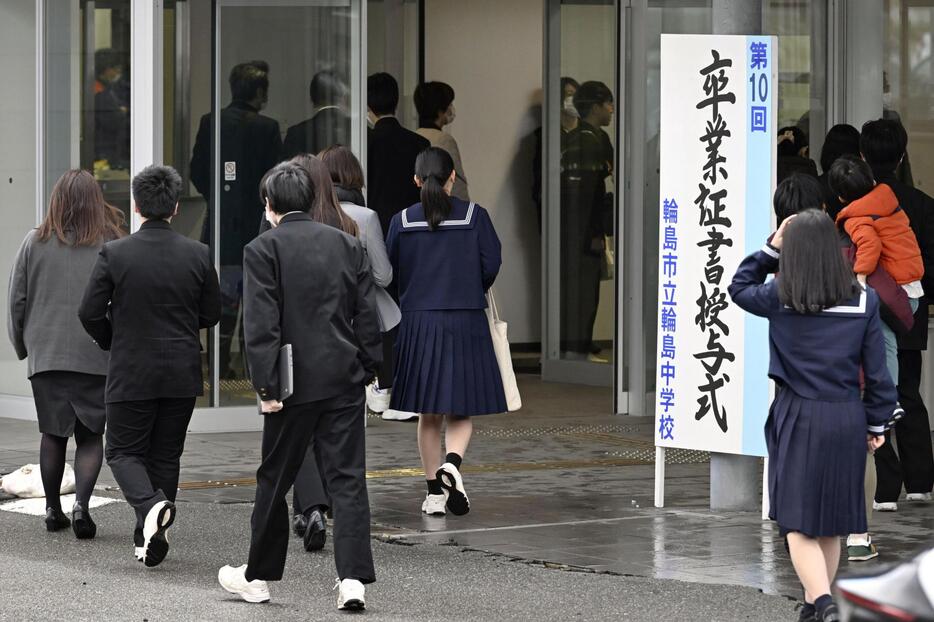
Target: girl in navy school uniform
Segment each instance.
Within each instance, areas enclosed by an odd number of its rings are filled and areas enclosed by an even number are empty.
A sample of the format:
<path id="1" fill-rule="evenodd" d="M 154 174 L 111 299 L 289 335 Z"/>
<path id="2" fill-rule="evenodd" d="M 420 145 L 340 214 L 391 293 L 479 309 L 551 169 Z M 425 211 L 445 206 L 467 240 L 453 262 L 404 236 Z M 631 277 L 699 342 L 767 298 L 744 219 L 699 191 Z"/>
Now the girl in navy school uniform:
<path id="1" fill-rule="evenodd" d="M 429 515 L 466 514 L 470 506 L 459 469 L 472 434 L 471 417 L 506 412 L 507 406 L 500 373 L 494 352 L 487 316 L 485 294 L 495 280 L 501 264 L 501 246 L 489 216 L 484 208 L 450 196 L 455 177 L 454 161 L 445 150 L 433 146 L 420 153 L 415 164 L 415 182 L 421 189 L 421 202 L 393 216 L 387 237 L 387 247 L 398 290 L 402 315 L 396 346 L 396 363 L 390 409 L 420 413 L 417 440 L 429 490 L 421 510 Z M 445 423 L 446 458 L 442 460 L 442 428 Z"/>
<path id="2" fill-rule="evenodd" d="M 770 353 L 769 375 L 776 383 L 776 394 L 765 429 L 769 460 L 770 517 L 778 523 L 781 534 L 786 536 L 794 568 L 806 592 L 800 620 L 837 621 L 839 615 L 829 593 L 838 566 L 841 536 L 867 531 L 863 484 L 867 447 L 872 452 L 884 443 L 883 430 L 895 407 L 897 393 L 886 368 L 877 293 L 870 288 L 861 288 L 841 254 L 834 224 L 822 211 L 811 209 L 785 220 L 767 246 L 742 261 L 729 288 L 732 299 L 744 310 L 769 319 Z M 860 368 L 865 378 L 864 392 L 860 396 Z M 766 284 L 766 277 L 777 270 L 778 275 Z"/>

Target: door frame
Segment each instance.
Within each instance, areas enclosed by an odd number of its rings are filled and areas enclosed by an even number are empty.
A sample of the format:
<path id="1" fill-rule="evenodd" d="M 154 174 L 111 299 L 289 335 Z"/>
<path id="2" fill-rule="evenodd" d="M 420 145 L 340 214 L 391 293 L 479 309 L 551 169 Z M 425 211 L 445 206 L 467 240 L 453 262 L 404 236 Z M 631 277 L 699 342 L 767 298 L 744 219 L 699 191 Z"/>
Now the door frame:
<path id="1" fill-rule="evenodd" d="M 543 104 L 542 145 L 542 293 L 542 379 L 546 381 L 612 387 L 614 413 L 628 413 L 626 337 L 629 331 L 624 321 L 629 317 L 632 305 L 627 303 L 625 286 L 630 270 L 620 270 L 618 260 L 614 294 L 613 364 L 605 364 L 565 360 L 560 357 L 560 253 L 553 252 L 560 247 L 560 157 L 560 105 L 555 105 L 554 94 L 560 90 L 561 64 L 561 0 L 544 0 Z M 628 137 L 625 52 L 628 40 L 627 23 L 630 2 L 617 1 L 616 48 L 614 52 L 617 65 L 615 89 L 617 154 L 614 167 L 616 214 L 615 255 L 618 259 L 629 245 L 625 237 L 630 226 L 622 208 L 628 201 L 623 190 L 627 187 Z"/>

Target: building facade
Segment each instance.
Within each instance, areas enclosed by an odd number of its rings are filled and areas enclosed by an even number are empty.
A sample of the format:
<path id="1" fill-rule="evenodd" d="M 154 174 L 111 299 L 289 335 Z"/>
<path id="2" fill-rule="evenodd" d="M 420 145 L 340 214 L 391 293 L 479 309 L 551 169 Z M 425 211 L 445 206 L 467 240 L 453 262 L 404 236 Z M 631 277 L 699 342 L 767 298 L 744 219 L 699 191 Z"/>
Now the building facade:
<path id="1" fill-rule="evenodd" d="M 236 253 L 260 221 L 251 221 L 255 191 L 247 182 L 259 148 L 221 129 L 225 108 L 238 101 L 229 78 L 236 65 L 258 62 L 268 75 L 267 97 L 250 105 L 279 125 L 280 137 L 324 107 L 336 106 L 346 113 L 346 142 L 366 162 L 366 76 L 380 70 L 394 75 L 400 86 L 399 121 L 414 130 L 418 124 L 412 98 L 418 82 L 441 80 L 455 88 L 456 121 L 446 128 L 458 140 L 471 199 L 490 209 L 504 248 L 504 267 L 495 289 L 518 361 L 540 357 L 544 380 L 604 386 L 616 413 L 653 413 L 658 292 L 660 37 L 661 33 L 733 33 L 778 35 L 778 127 L 799 127 L 809 139 L 810 157 L 818 162 L 823 137 L 830 126 L 898 115 L 908 129 L 912 182 L 925 191 L 934 191 L 934 1 L 904 0 L 378 0 L 0 0 L 0 58 L 5 59 L 7 96 L 0 105 L 0 199 L 5 217 L 0 225 L 0 272 L 7 271 L 24 234 L 42 218 L 51 187 L 62 171 L 78 167 L 93 170 L 110 202 L 124 210 L 133 227 L 129 190 L 131 175 L 150 163 L 171 164 L 183 175 L 185 189 L 175 229 L 211 243 L 228 302 L 221 325 L 203 333 L 206 390 L 192 423 L 192 430 L 238 430 L 258 428 L 254 397 L 245 376 L 241 347 Z M 599 192 L 580 192 L 581 165 L 568 165 L 583 123 L 568 93 L 586 82 L 602 82 L 612 95 L 611 112 L 588 123 L 602 142 Z M 0 346 L 0 404 L 3 416 L 34 417 L 25 368 L 8 344 Z M 312 78 L 326 73 L 340 84 L 329 102 L 313 101 Z M 576 237 L 584 204 L 599 221 L 588 230 L 590 248 Z M 770 211 L 769 204 L 745 208 Z"/>

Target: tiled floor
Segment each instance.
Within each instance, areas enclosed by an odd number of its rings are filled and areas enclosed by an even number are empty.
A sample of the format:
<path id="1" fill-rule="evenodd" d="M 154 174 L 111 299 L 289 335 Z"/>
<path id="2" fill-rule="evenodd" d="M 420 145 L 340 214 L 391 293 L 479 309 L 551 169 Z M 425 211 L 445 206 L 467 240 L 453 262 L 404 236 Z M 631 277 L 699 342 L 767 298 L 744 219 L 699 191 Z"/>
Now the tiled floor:
<path id="1" fill-rule="evenodd" d="M 415 424 L 385 422 L 372 415 L 367 422 L 369 485 L 375 532 L 382 537 L 414 542 L 449 544 L 520 558 L 598 571 L 708 583 L 726 583 L 753 586 L 767 592 L 798 596 L 799 588 L 776 528 L 753 513 L 715 513 L 708 511 L 708 457 L 702 452 L 669 452 L 666 509 L 653 508 L 652 422 L 645 419 L 609 416 L 610 394 L 605 390 L 542 383 L 530 377 L 521 378 L 525 407 L 521 413 L 479 418 L 463 472 L 473 507 L 466 517 L 425 518 L 419 510 L 424 491 L 415 442 Z M 253 433 L 190 435 L 183 459 L 181 500 L 220 503 L 249 503 L 253 497 L 252 479 L 259 457 L 259 434 Z M 873 529 L 883 562 L 902 558 L 934 542 L 934 505 L 901 505 L 898 514 L 876 514 Z M 0 473 L 36 460 L 38 437 L 33 424 L 0 419 Z M 112 476 L 105 467 L 100 484 L 113 487 Z"/>

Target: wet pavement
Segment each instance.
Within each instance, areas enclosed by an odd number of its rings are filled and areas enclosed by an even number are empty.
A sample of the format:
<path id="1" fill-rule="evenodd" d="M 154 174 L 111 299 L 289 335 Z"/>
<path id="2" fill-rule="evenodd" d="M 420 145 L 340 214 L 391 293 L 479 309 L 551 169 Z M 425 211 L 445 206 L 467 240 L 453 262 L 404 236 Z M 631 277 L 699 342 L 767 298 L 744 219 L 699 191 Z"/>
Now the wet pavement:
<path id="1" fill-rule="evenodd" d="M 385 422 L 371 414 L 368 418 L 368 475 L 375 536 L 396 544 L 448 545 L 495 554 L 501 558 L 543 563 L 549 567 L 699 583 L 747 586 L 772 594 L 797 598 L 801 592 L 775 525 L 760 520 L 758 513 L 716 513 L 708 510 L 709 458 L 704 452 L 668 451 L 666 509 L 652 508 L 654 467 L 653 423 L 650 419 L 611 416 L 608 390 L 542 383 L 531 377 L 520 377 L 525 407 L 520 413 L 475 419 L 475 433 L 463 470 L 472 508 L 467 517 L 424 517 L 419 510 L 425 490 L 415 443 L 415 423 Z M 179 500 L 196 504 L 241 504 L 253 501 L 253 477 L 259 458 L 259 433 L 191 434 L 184 455 Z M 905 558 L 933 542 L 934 506 L 901 502 L 897 513 L 876 513 L 871 526 L 881 559 L 859 564 L 859 568 Z M 0 474 L 36 459 L 38 439 L 34 424 L 0 419 Z M 105 466 L 99 485 L 113 489 L 113 478 Z"/>

